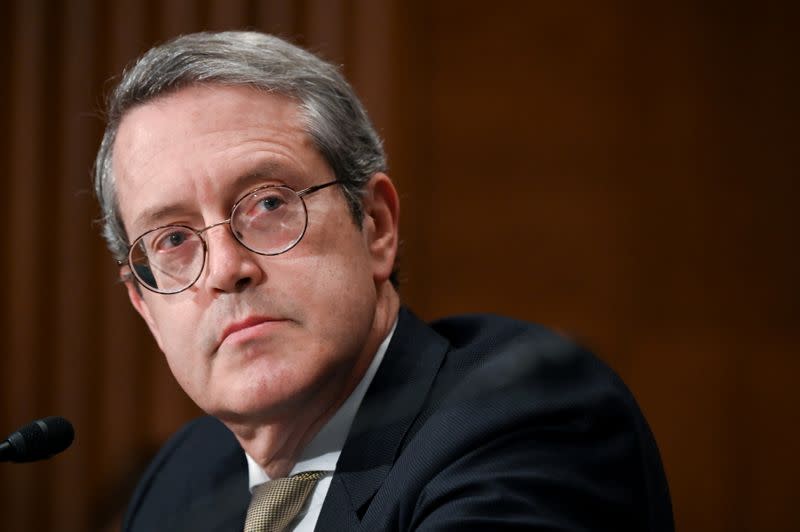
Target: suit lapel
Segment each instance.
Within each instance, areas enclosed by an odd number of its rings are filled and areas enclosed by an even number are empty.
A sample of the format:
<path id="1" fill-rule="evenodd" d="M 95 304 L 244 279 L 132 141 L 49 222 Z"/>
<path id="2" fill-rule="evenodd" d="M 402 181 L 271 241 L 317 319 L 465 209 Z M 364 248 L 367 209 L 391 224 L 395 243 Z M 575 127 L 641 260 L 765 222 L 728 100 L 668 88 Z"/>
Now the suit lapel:
<path id="1" fill-rule="evenodd" d="M 383 360 L 360 406 L 343 449 L 315 530 L 339 530 L 357 527 L 364 508 L 383 482 L 395 459 L 405 434 L 420 411 L 443 360 L 449 343 L 403 307 L 399 314 L 397 327 Z"/>

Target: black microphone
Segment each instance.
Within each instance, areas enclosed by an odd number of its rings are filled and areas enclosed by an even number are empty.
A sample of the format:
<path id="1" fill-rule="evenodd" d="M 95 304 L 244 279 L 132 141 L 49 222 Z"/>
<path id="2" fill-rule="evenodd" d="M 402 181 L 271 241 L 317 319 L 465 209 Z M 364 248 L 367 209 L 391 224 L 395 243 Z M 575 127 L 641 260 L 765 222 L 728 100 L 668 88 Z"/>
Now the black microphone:
<path id="1" fill-rule="evenodd" d="M 74 430 L 72 424 L 63 417 L 51 416 L 30 423 L 12 434 L 0 444 L 0 462 L 8 461 L 19 462 L 30 462 L 48 458 L 67 449 L 74 440 Z"/>

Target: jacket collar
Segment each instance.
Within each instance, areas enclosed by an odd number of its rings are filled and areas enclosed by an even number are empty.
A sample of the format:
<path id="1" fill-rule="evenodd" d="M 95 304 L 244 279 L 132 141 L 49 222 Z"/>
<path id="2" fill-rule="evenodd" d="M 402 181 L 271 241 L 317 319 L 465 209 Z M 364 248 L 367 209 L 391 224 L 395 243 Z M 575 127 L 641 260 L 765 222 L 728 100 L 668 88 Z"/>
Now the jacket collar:
<path id="1" fill-rule="evenodd" d="M 405 435 L 420 411 L 447 352 L 448 342 L 405 308 L 400 309 L 397 328 L 383 360 L 359 408 L 338 462 L 334 476 L 317 524 L 317 530 L 325 529 L 325 522 L 337 527 L 357 525 L 362 510 L 379 488 L 393 464 Z"/>

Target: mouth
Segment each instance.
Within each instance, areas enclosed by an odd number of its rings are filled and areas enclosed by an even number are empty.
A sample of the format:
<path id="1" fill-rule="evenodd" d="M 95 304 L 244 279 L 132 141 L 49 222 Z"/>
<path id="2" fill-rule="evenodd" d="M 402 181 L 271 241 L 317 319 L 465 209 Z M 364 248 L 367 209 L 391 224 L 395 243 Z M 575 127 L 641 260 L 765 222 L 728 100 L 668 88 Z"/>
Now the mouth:
<path id="1" fill-rule="evenodd" d="M 245 341 L 265 331 L 273 325 L 285 321 L 277 318 L 258 316 L 252 316 L 241 321 L 235 322 L 227 326 L 223 331 L 219 340 L 219 344 Z"/>

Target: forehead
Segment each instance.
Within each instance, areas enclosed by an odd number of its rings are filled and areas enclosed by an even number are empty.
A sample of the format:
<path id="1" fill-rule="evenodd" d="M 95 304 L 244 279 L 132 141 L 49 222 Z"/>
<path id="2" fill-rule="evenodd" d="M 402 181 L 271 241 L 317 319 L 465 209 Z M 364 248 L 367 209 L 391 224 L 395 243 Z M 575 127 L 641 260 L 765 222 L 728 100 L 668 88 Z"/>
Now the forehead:
<path id="1" fill-rule="evenodd" d="M 305 176 L 323 175 L 327 166 L 306 132 L 297 101 L 286 96 L 268 93 L 245 87 L 211 85 L 189 87 L 134 108 L 125 115 L 120 124 L 114 146 L 112 163 L 121 215 L 127 229 L 132 230 L 138 213 L 166 208 L 180 209 L 218 199 L 231 200 L 228 196 L 242 191 L 231 190 L 232 184 L 266 167 L 279 181 L 300 185 Z"/>
<path id="2" fill-rule="evenodd" d="M 263 129 L 272 126 L 285 130 L 290 129 L 299 133 L 303 131 L 302 122 L 297 101 L 285 95 L 260 91 L 253 88 L 208 84 L 188 87 L 156 98 L 146 103 L 135 107 L 126 112 L 120 123 L 114 144 L 116 153 L 131 148 L 139 150 L 150 145 L 157 147 L 159 142 L 176 141 L 201 135 L 225 133 L 234 130 Z"/>

